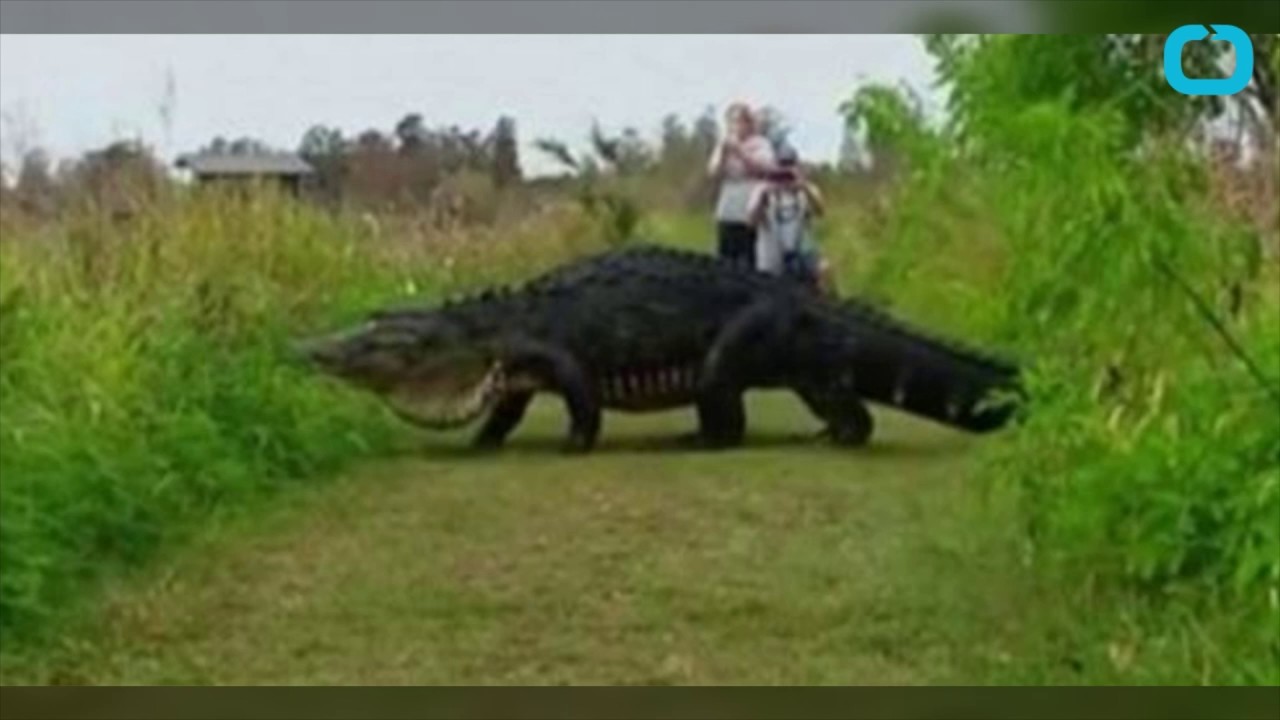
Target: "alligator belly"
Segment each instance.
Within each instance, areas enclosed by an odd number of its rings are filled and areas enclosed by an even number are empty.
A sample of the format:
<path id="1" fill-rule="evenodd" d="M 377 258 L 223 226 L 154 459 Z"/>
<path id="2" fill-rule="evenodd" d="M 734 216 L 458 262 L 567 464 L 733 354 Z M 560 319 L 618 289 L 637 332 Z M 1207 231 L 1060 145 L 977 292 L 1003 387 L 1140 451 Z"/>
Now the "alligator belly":
<path id="1" fill-rule="evenodd" d="M 689 405 L 696 395 L 697 369 L 691 366 L 638 371 L 622 371 L 605 374 L 598 379 L 596 389 L 602 405 L 607 408 L 627 412 L 650 412 L 671 409 Z"/>

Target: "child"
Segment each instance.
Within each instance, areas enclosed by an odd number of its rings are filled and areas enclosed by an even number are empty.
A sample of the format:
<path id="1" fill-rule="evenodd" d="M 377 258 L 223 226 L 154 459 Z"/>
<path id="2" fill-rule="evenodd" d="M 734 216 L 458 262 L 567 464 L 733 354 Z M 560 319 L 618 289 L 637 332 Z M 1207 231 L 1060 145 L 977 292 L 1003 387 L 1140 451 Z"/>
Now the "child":
<path id="1" fill-rule="evenodd" d="M 769 175 L 768 182 L 757 190 L 750 201 L 749 212 L 757 231 L 757 268 L 769 273 L 787 275 L 814 286 L 821 292 L 830 292 L 831 286 L 828 267 L 819 254 L 812 237 L 812 220 L 823 213 L 822 196 L 815 186 L 800 175 L 797 154 L 794 149 L 784 146 L 776 153 L 777 169 Z"/>

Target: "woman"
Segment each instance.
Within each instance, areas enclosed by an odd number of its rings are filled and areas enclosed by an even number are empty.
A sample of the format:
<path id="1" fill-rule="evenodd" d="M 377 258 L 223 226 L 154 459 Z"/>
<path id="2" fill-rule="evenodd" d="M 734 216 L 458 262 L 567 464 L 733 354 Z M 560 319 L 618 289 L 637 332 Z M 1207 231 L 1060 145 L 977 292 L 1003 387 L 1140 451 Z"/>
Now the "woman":
<path id="1" fill-rule="evenodd" d="M 750 267 L 756 267 L 756 232 L 749 213 L 749 202 L 775 164 L 772 144 L 759 130 L 758 120 L 745 103 L 735 103 L 726 110 L 727 135 L 715 148 L 708 164 L 708 175 L 721 182 L 715 211 L 719 257 Z"/>

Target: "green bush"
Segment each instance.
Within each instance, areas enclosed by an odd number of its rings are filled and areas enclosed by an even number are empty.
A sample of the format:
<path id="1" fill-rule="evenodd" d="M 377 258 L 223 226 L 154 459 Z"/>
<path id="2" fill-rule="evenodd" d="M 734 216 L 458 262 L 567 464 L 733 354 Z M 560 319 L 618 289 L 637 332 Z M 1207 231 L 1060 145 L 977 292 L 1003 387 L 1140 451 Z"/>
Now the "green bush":
<path id="1" fill-rule="evenodd" d="M 289 361 L 286 342 L 305 326 L 334 319 L 362 297 L 390 287 L 395 278 L 352 253 L 355 237 L 341 224 L 269 196 L 250 203 L 210 197 L 156 204 L 124 226 L 104 225 L 90 210 L 28 235 L 9 237 L 0 249 L 0 395 L 0 476 L 4 477 L 0 515 L 0 628 L 7 638 L 35 628 L 90 580 L 112 566 L 137 564 L 200 517 L 286 483 L 331 471 L 340 462 L 387 445 L 390 426 L 368 405 L 338 400 Z"/>
<path id="2" fill-rule="evenodd" d="M 878 238 L 875 255 L 841 282 L 890 299 L 901 309 L 982 341 L 1007 347 L 1026 362 L 1030 400 L 1023 423 L 990 446 L 982 476 L 1015 489 L 1020 498 L 1030 564 L 1081 608 L 1080 625 L 1107 622 L 1087 612 L 1139 606 L 1150 651 L 1147 668 L 1164 667 L 1161 681 L 1276 682 L 1280 677 L 1280 301 L 1274 293 L 1280 269 L 1261 260 L 1259 231 L 1207 204 L 1208 164 L 1175 139 L 1136 125 L 1132 104 L 1082 100 L 1069 90 L 1008 93 L 1010 74 L 1035 71 L 1027 50 L 1032 40 L 989 41 L 951 68 L 964 102 L 949 128 L 927 131 L 903 115 L 909 106 L 884 100 L 885 88 L 864 91 L 847 106 L 852 121 L 893 140 L 906 161 L 883 218 L 869 220 L 861 235 Z M 1213 647 L 1234 646 L 1208 676 L 1198 668 Z M 1195 636 L 1192 650 L 1164 641 Z M 1085 644 L 1109 639 L 1081 631 Z"/>
<path id="3" fill-rule="evenodd" d="M 34 227 L 8 226 L 0 252 L 0 573 L 0 631 L 7 640 L 25 637 L 68 604 L 106 570 L 137 565 L 217 512 L 232 511 L 283 486 L 324 477 L 348 461 L 389 449 L 398 426 L 375 404 L 322 382 L 292 361 L 289 341 L 342 323 L 372 306 L 405 295 L 432 297 L 477 282 L 501 281 L 574 252 L 590 237 L 589 226 L 574 214 L 553 213 L 520 229 L 485 228 L 492 237 L 438 238 L 432 246 L 370 232 L 367 225 L 261 191 L 246 199 L 204 192 L 157 201 L 123 223 L 108 221 L 91 206 Z"/>

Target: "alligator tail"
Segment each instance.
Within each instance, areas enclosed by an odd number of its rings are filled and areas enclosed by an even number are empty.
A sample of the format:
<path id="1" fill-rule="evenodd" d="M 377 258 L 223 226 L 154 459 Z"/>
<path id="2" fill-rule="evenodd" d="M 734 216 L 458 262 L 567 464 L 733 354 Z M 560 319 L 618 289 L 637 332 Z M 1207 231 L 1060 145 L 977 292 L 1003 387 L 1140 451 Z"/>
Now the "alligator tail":
<path id="1" fill-rule="evenodd" d="M 1016 363 L 907 326 L 875 308 L 854 301 L 845 303 L 841 313 L 846 320 L 854 320 L 855 331 L 847 347 L 845 370 L 850 371 L 859 394 L 867 399 L 968 432 L 982 433 L 997 430 L 1010 421 L 1024 397 L 1020 381 L 1020 369 Z"/>

